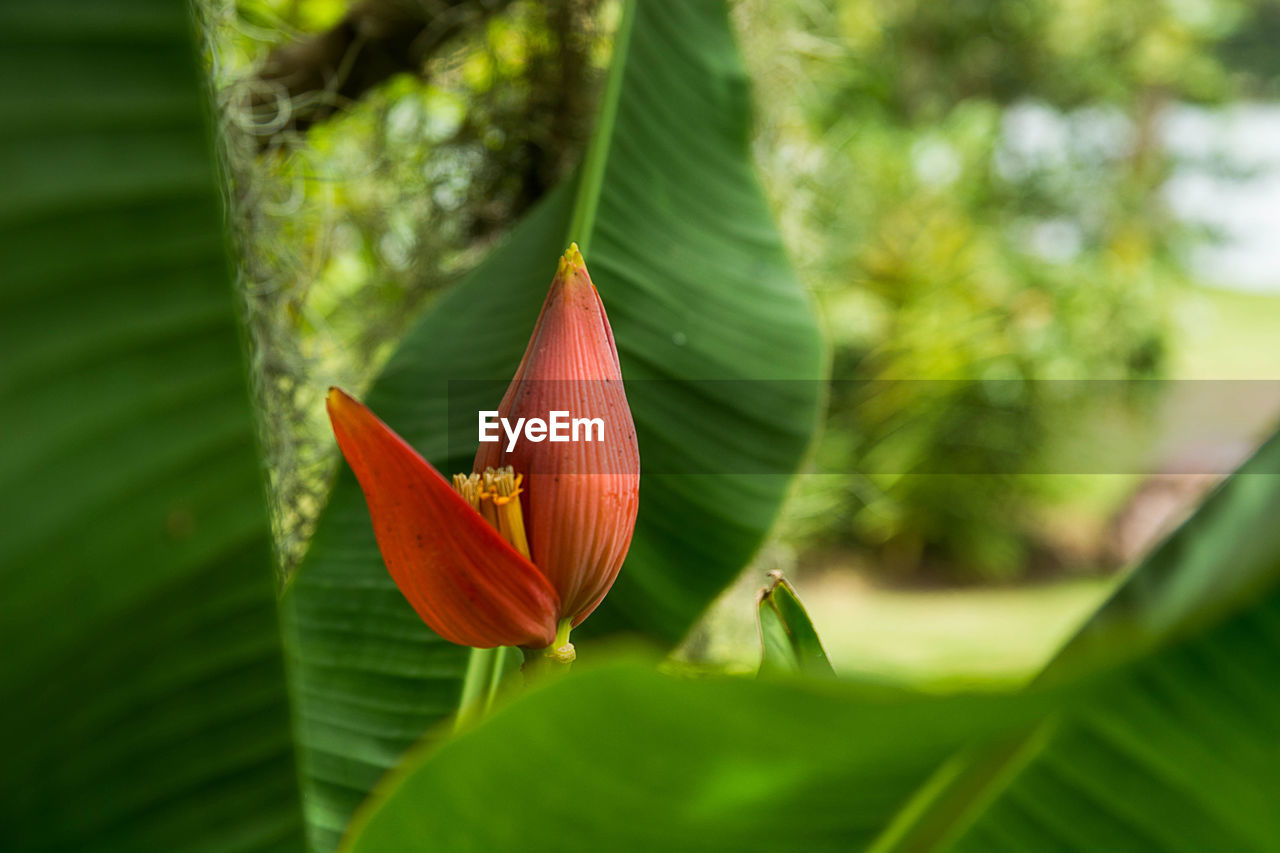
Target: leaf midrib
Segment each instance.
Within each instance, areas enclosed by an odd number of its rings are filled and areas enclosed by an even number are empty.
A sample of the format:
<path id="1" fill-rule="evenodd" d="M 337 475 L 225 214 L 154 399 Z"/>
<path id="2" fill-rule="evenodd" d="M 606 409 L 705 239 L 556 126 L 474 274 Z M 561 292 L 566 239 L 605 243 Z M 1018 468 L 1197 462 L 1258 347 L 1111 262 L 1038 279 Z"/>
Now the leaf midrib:
<path id="1" fill-rule="evenodd" d="M 608 76 L 599 107 L 597 123 L 581 167 L 581 174 L 565 244 L 576 241 L 583 256 L 588 255 L 604 181 L 604 176 L 613 137 L 614 128 L 630 46 L 636 0 L 623 0 Z"/>

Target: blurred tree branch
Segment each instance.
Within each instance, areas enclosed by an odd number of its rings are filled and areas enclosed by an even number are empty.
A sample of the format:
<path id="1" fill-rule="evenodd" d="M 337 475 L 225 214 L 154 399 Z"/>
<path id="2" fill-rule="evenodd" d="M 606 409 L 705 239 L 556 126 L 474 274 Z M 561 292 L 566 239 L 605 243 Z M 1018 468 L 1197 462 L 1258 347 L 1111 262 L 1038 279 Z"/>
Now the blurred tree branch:
<path id="1" fill-rule="evenodd" d="M 455 35 L 509 6 L 511 0 L 360 0 L 333 28 L 305 39 L 278 46 L 269 54 L 259 75 L 249 104 L 258 126 L 271 129 L 259 137 L 260 145 L 266 146 L 275 135 L 288 130 L 302 132 L 352 102 L 368 90 L 399 72 L 420 70 L 428 58 Z"/>
<path id="2" fill-rule="evenodd" d="M 200 0 L 206 19 L 234 195 L 230 199 L 255 353 L 254 372 L 282 571 L 286 577 L 301 557 L 328 489 L 333 457 L 320 391 L 334 382 L 361 388 L 380 364 L 388 342 L 396 340 L 426 302 L 477 262 L 491 242 L 572 171 L 588 142 L 607 59 L 608 20 L 595 0 L 350 0 L 341 19 L 324 31 L 295 35 L 316 12 L 300 0 L 265 7 L 245 0 Z M 326 121 L 325 134 L 311 135 L 308 129 Z"/>

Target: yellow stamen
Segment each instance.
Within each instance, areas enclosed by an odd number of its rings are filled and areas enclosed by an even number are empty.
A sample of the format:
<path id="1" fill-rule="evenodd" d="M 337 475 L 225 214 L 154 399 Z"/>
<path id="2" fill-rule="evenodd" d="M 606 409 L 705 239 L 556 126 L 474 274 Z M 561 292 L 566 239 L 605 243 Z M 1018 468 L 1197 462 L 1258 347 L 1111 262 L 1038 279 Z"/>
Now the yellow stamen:
<path id="1" fill-rule="evenodd" d="M 453 487 L 518 551 L 527 558 L 531 557 L 519 498 L 523 476 L 516 474 L 510 465 L 498 469 L 488 468 L 481 474 L 454 474 Z"/>
<path id="2" fill-rule="evenodd" d="M 500 468 L 486 468 L 482 474 L 455 474 L 452 479 L 455 490 L 497 530 L 501 536 L 526 558 L 531 559 L 519 495 L 522 491 L 523 475 L 516 474 L 510 465 Z M 534 657 L 527 651 L 525 667 L 526 675 L 542 664 L 551 663 L 567 666 L 576 659 L 576 650 L 570 641 L 571 619 L 559 620 L 554 642 Z M 576 244 L 570 250 L 576 253 Z"/>
<path id="3" fill-rule="evenodd" d="M 486 500 L 484 481 L 481 475 L 474 473 L 470 474 L 453 474 L 453 485 L 456 491 L 474 508 L 480 513 L 490 525 L 501 532 L 496 511 L 492 503 Z"/>
<path id="4" fill-rule="evenodd" d="M 452 478 L 453 488 L 474 508 L 479 509 L 480 497 L 480 475 L 474 474 L 454 474 Z"/>
<path id="5" fill-rule="evenodd" d="M 516 475 L 511 465 L 496 470 L 486 469 L 484 476 L 486 486 L 485 491 L 496 510 L 499 531 L 515 548 L 527 558 L 531 557 L 526 534 L 519 495 L 521 491 L 522 475 Z"/>

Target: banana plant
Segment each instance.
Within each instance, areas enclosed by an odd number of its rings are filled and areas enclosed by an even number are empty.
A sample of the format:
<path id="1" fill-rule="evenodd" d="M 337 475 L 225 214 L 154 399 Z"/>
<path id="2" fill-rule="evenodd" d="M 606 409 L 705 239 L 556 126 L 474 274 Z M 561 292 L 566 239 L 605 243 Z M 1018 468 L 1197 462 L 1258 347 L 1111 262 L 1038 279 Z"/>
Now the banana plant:
<path id="1" fill-rule="evenodd" d="M 468 471 L 475 449 L 455 440 L 449 407 L 469 408 L 516 370 L 557 256 L 576 240 L 609 311 L 643 465 L 634 543 L 612 591 L 585 626 L 580 646 L 601 651 L 457 729 L 451 723 L 468 686 L 488 677 L 466 651 L 431 632 L 387 575 L 355 476 L 339 475 L 303 564 L 278 600 L 253 409 L 203 77 L 187 7 L 158 0 L 53 1 L 0 7 L 0 271 L 0 389 L 6 432 L 0 447 L 0 750 L 0 846 L 7 850 L 611 850 L 1274 849 L 1280 609 L 1280 440 L 1273 440 L 1142 565 L 1027 691 L 937 697 L 825 677 L 685 678 L 667 673 L 658 659 L 745 564 L 766 534 L 816 427 L 826 358 L 811 306 L 790 269 L 750 163 L 748 82 L 722 1 L 625 1 L 590 150 L 573 180 L 551 193 L 472 274 L 440 298 L 406 337 L 365 401 L 438 470 Z M 815 660 L 822 644 L 781 600 L 770 636 Z M 644 652 L 607 652 L 623 634 L 648 640 Z"/>

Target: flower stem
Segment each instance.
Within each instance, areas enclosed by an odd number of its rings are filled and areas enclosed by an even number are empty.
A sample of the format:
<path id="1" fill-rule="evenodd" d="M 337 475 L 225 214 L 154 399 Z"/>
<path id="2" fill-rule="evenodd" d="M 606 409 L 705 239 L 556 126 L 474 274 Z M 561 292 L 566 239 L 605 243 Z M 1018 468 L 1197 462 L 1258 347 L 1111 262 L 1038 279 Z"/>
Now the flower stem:
<path id="1" fill-rule="evenodd" d="M 576 651 L 569 638 L 572 627 L 570 619 L 563 619 L 558 623 L 556 636 L 552 644 L 544 649 L 525 649 L 523 669 L 526 684 L 531 684 L 553 673 L 566 674 L 576 657 Z"/>
<path id="2" fill-rule="evenodd" d="M 455 732 L 464 729 L 484 718 L 494 703 L 504 672 L 506 658 L 509 650 L 506 646 L 490 649 L 471 649 L 455 722 Z"/>

